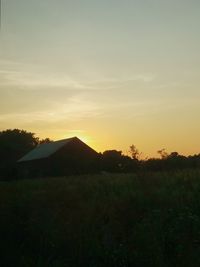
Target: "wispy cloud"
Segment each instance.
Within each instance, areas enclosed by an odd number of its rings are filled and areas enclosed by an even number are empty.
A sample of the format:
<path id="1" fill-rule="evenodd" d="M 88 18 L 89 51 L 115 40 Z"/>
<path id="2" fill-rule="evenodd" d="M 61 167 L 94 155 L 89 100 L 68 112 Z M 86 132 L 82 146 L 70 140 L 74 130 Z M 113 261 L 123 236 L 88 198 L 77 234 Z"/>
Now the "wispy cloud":
<path id="1" fill-rule="evenodd" d="M 46 106 L 46 110 L 42 111 L 17 112 L 14 110 L 4 114 L 0 117 L 0 122 L 12 122 L 19 121 L 24 123 L 28 123 L 32 122 L 33 123 L 37 121 L 41 121 L 51 123 L 56 123 L 60 121 L 75 121 L 77 120 L 89 118 L 101 116 L 101 111 L 99 107 L 92 103 L 88 101 L 86 101 L 81 98 L 75 97 L 73 97 L 68 100 L 68 103 L 64 104 L 57 103 L 55 102 L 53 106 L 47 107 Z"/>
<path id="2" fill-rule="evenodd" d="M 78 77 L 74 77 L 71 74 L 62 72 L 63 73 L 54 73 L 46 68 L 37 67 L 39 66 L 27 65 L 19 62 L 5 61 L 0 61 L 0 85 L 5 87 L 6 86 L 12 86 L 19 87 L 25 90 L 45 90 L 51 88 L 63 89 L 64 88 L 68 89 L 81 90 L 107 90 L 121 87 L 136 82 L 145 83 L 149 83 L 156 79 L 156 75 L 151 73 L 134 73 L 128 77 L 105 77 L 105 75 L 99 73 L 99 79 L 92 77 L 88 80 L 81 79 Z"/>

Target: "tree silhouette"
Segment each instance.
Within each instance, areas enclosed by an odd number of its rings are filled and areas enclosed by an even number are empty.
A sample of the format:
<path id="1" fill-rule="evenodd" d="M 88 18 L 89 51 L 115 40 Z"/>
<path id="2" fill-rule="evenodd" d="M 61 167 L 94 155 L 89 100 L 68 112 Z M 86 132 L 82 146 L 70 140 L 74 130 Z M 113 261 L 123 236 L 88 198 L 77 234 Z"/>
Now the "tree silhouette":
<path id="1" fill-rule="evenodd" d="M 166 151 L 166 149 L 164 148 L 162 149 L 157 151 L 158 154 L 160 155 L 161 159 L 166 159 L 169 155 Z"/>
<path id="2" fill-rule="evenodd" d="M 0 160 L 3 161 L 8 159 L 11 161 L 16 160 L 35 147 L 39 144 L 39 138 L 34 136 L 36 135 L 33 133 L 18 129 L 10 130 L 11 129 L 0 132 Z"/>
<path id="3" fill-rule="evenodd" d="M 137 160 L 139 160 L 141 156 L 141 154 L 138 149 L 137 149 L 135 145 L 131 145 L 130 147 L 129 154 L 130 154 L 132 159 Z"/>
<path id="4" fill-rule="evenodd" d="M 131 157 L 122 154 L 122 151 L 112 150 L 108 150 L 102 153 L 102 168 L 104 171 L 115 172 L 130 172 L 135 171 L 138 169 L 139 165 L 139 161 L 131 158 Z"/>
<path id="5" fill-rule="evenodd" d="M 122 151 L 112 150 L 106 150 L 108 151 L 104 151 L 102 155 L 102 166 L 104 170 L 109 171 L 113 171 L 115 172 L 120 170 L 121 166 Z"/>
<path id="6" fill-rule="evenodd" d="M 14 167 L 18 159 L 19 159 L 35 147 L 40 143 L 39 137 L 35 137 L 35 134 L 24 130 L 14 129 L 7 129 L 9 130 L 1 131 L 0 134 L 0 175 L 4 175 L 11 172 L 11 171 Z"/>
<path id="7" fill-rule="evenodd" d="M 46 138 L 44 139 L 39 140 L 39 144 L 46 144 L 51 142 L 54 141 L 48 138 Z"/>

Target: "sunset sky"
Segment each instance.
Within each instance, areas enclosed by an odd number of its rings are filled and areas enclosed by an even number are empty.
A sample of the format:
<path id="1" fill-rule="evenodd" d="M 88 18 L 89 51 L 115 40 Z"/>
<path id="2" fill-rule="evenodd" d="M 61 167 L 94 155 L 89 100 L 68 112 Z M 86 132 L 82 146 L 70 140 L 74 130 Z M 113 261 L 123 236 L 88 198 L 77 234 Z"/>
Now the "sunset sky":
<path id="1" fill-rule="evenodd" d="M 156 156 L 156 151 L 164 147 L 169 151 L 177 151 L 182 154 L 189 154 L 200 153 L 200 0 L 70 0 L 2 0 L 0 50 L 0 130 L 11 128 L 18 128 L 34 132 L 42 138 L 49 137 L 56 140 L 74 136 L 78 136 L 98 151 L 103 151 L 107 149 L 117 149 L 126 152 L 132 143 L 147 156 Z"/>

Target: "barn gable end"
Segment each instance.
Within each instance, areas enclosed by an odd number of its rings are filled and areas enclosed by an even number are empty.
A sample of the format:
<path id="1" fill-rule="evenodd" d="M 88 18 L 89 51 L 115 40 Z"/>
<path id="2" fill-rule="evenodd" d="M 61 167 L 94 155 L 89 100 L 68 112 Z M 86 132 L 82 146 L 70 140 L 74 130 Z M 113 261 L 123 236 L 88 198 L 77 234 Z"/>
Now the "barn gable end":
<path id="1" fill-rule="evenodd" d="M 31 151 L 23 157 L 18 161 L 19 168 L 24 176 L 28 176 L 32 177 L 39 176 L 55 176 L 73 174 L 79 174 L 92 172 L 97 169 L 97 165 L 99 154 L 79 139 L 76 137 L 72 137 L 74 138 L 70 138 L 49 143 L 40 145 Z"/>

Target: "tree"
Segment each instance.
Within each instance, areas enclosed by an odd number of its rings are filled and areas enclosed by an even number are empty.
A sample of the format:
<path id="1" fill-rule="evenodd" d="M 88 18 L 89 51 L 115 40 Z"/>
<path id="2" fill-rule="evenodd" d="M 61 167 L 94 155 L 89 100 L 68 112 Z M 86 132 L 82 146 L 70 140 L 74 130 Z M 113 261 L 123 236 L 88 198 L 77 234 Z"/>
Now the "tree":
<path id="1" fill-rule="evenodd" d="M 141 154 L 138 149 L 137 149 L 135 145 L 131 145 L 130 147 L 129 154 L 130 154 L 132 159 L 137 160 L 139 160 L 141 156 L 142 152 Z"/>
<path id="2" fill-rule="evenodd" d="M 181 157 L 181 154 L 180 156 L 178 152 L 171 152 L 168 156 L 168 158 L 176 158 Z"/>
<path id="3" fill-rule="evenodd" d="M 24 130 L 14 129 L 13 130 L 10 129 L 3 131 L 0 132 L 0 162 L 5 162 L 10 161 L 8 162 L 13 162 L 17 160 L 21 157 L 39 144 L 39 138 L 34 136 L 36 135 L 35 134 Z"/>
<path id="4" fill-rule="evenodd" d="M 134 160 L 130 157 L 122 154 L 122 151 L 112 150 L 108 150 L 102 153 L 102 168 L 104 171 L 117 172 L 130 172 L 135 171 L 137 170 L 139 166 L 139 162 L 138 160 Z"/>
<path id="5" fill-rule="evenodd" d="M 52 140 L 48 138 L 43 139 L 39 140 L 39 144 L 46 144 L 52 142 Z"/>
<path id="6" fill-rule="evenodd" d="M 120 171 L 120 170 L 122 166 L 122 151 L 112 150 L 108 150 L 103 152 L 102 157 L 103 170 L 114 172 Z"/>
<path id="7" fill-rule="evenodd" d="M 160 155 L 161 159 L 166 159 L 169 155 L 166 151 L 166 149 L 164 148 L 162 149 L 157 151 L 158 154 Z"/>

